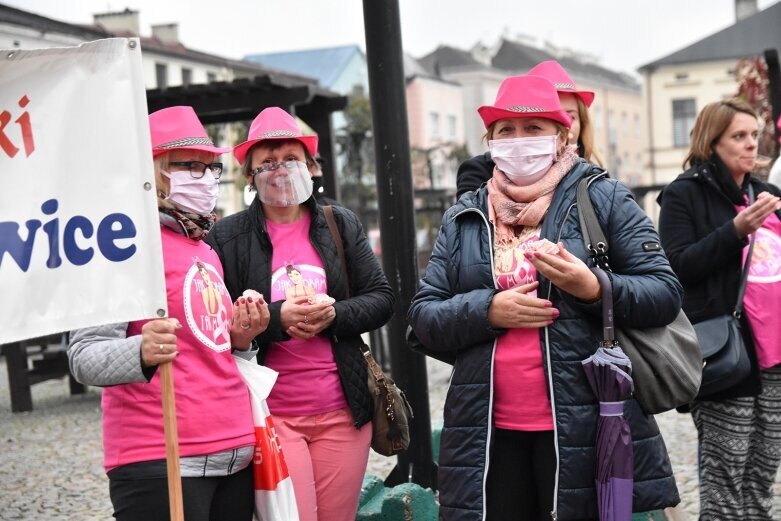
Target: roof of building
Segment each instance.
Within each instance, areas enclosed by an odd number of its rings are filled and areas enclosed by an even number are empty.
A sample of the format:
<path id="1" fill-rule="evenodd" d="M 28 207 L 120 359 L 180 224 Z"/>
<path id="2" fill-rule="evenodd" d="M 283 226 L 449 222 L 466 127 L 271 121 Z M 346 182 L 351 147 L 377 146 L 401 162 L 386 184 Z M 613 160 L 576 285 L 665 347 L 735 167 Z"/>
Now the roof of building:
<path id="1" fill-rule="evenodd" d="M 469 66 L 477 68 L 486 68 L 488 67 L 477 60 L 467 51 L 444 45 L 440 45 L 437 49 L 419 59 L 417 62 L 431 74 L 437 75 L 441 74 L 442 69 Z"/>
<path id="2" fill-rule="evenodd" d="M 331 87 L 337 80 L 339 76 L 356 53 L 363 56 L 363 52 L 358 46 L 351 45 L 263 54 L 254 54 L 245 56 L 244 59 L 269 67 L 294 72 L 316 78 L 325 87 Z"/>
<path id="3" fill-rule="evenodd" d="M 518 42 L 509 40 L 503 39 L 492 60 L 492 65 L 496 68 L 519 74 L 525 73 L 539 63 L 543 61 L 552 60 L 558 61 L 576 82 L 586 82 L 592 84 L 609 86 L 635 90 L 640 90 L 640 85 L 636 80 L 627 74 L 611 70 L 597 64 L 583 61 L 574 57 L 564 56 L 557 56 L 545 50 Z"/>
<path id="4" fill-rule="evenodd" d="M 712 61 L 728 59 L 738 59 L 761 55 L 765 49 L 781 49 L 781 2 L 777 2 L 763 10 L 740 20 L 728 27 L 673 53 L 641 66 L 639 71 L 651 70 L 666 65 Z"/>
<path id="5" fill-rule="evenodd" d="M 142 51 L 230 69 L 238 79 L 228 82 L 216 82 L 147 90 L 148 109 L 152 111 L 163 107 L 181 104 L 192 105 L 204 123 L 231 121 L 253 118 L 260 109 L 270 105 L 296 106 L 298 112 L 306 113 L 314 108 L 330 112 L 343 109 L 346 104 L 346 98 L 321 86 L 315 78 L 259 65 L 253 62 L 232 59 L 191 49 L 179 42 L 166 42 L 154 37 L 138 36 L 128 31 L 109 32 L 99 26 L 70 24 L 0 4 L 0 22 L 34 29 L 44 33 L 54 33 L 71 35 L 86 41 L 114 37 L 139 37 Z"/>
<path id="6" fill-rule="evenodd" d="M 69 35 L 86 40 L 93 40 L 111 37 L 112 34 L 100 28 L 72 24 L 56 20 L 30 12 L 17 9 L 0 3 L 0 22 L 11 25 L 25 27 L 39 31 L 42 33 L 50 33 L 55 32 L 61 34 Z"/>
<path id="7" fill-rule="evenodd" d="M 540 62 L 548 60 L 556 60 L 577 80 L 595 84 L 637 90 L 641 89 L 636 80 L 627 74 L 613 71 L 592 63 L 587 63 L 577 59 L 568 57 L 558 57 L 547 51 L 539 48 L 506 39 L 502 39 L 493 57 L 490 65 L 486 65 L 474 57 L 471 52 L 448 46 L 440 46 L 432 52 L 417 61 L 432 74 L 440 74 L 446 69 L 455 69 L 496 70 L 511 74 L 523 74 Z"/>

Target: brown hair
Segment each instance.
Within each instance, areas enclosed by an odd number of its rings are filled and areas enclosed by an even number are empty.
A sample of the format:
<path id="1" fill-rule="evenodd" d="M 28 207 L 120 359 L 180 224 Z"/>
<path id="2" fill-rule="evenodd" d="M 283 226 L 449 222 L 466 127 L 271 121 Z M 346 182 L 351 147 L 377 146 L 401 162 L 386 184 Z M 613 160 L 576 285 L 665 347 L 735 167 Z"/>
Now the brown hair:
<path id="1" fill-rule="evenodd" d="M 731 99 L 714 102 L 705 105 L 698 115 L 691 133 L 691 139 L 689 151 L 682 165 L 684 170 L 702 161 L 708 160 L 713 152 L 713 148 L 731 123 L 736 113 L 745 113 L 757 119 L 756 113 L 748 103 L 738 98 Z"/>
<path id="2" fill-rule="evenodd" d="M 246 179 L 251 175 L 252 154 L 255 149 L 261 145 L 265 145 L 270 147 L 272 151 L 276 150 L 288 143 L 294 142 L 302 145 L 304 151 L 306 164 L 311 173 L 312 169 L 317 165 L 315 161 L 308 149 L 302 142 L 296 139 L 269 139 L 265 140 L 259 141 L 251 146 L 247 151 L 242 167 L 242 173 Z"/>

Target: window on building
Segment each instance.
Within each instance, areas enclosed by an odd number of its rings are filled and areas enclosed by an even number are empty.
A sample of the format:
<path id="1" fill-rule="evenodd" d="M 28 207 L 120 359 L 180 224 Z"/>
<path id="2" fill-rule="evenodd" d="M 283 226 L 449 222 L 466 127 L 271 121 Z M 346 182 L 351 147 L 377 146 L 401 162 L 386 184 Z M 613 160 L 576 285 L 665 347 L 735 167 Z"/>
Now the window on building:
<path id="1" fill-rule="evenodd" d="M 689 74 L 687 73 L 676 73 L 675 76 L 675 80 L 678 81 L 684 81 L 689 79 Z"/>
<path id="2" fill-rule="evenodd" d="M 430 123 L 429 136 L 432 138 L 438 138 L 440 135 L 440 115 L 436 112 L 430 112 L 429 115 Z"/>
<path id="3" fill-rule="evenodd" d="M 217 81 L 217 77 L 215 73 L 211 72 L 207 72 L 207 83 L 213 83 Z"/>
<path id="4" fill-rule="evenodd" d="M 456 116 L 454 115 L 448 115 L 448 138 L 452 140 L 454 140 L 456 136 Z"/>
<path id="5" fill-rule="evenodd" d="M 155 64 L 156 80 L 156 85 L 158 89 L 162 89 L 167 88 L 168 84 L 168 68 L 166 64 L 157 63 Z"/>
<path id="6" fill-rule="evenodd" d="M 182 68 L 182 86 L 189 86 L 192 82 L 192 70 L 188 68 Z"/>
<path id="7" fill-rule="evenodd" d="M 602 127 L 602 110 L 601 106 L 595 106 L 593 110 L 594 110 L 594 119 L 593 123 L 595 128 L 597 129 L 601 129 Z"/>
<path id="8" fill-rule="evenodd" d="M 621 131 L 623 134 L 627 134 L 629 129 L 628 126 L 628 117 L 626 112 L 622 112 L 621 117 Z"/>
<path id="9" fill-rule="evenodd" d="M 695 99 L 681 99 L 672 101 L 673 119 L 673 143 L 675 147 L 685 147 L 689 145 L 690 141 L 690 132 L 693 127 L 696 116 L 696 104 Z"/>
<path id="10" fill-rule="evenodd" d="M 634 117 L 634 132 L 636 137 L 640 137 L 642 129 L 641 128 L 641 123 L 639 114 L 635 114 Z"/>
<path id="11" fill-rule="evenodd" d="M 608 110 L 608 141 L 609 145 L 615 145 L 617 142 L 617 131 L 615 114 L 613 110 Z"/>

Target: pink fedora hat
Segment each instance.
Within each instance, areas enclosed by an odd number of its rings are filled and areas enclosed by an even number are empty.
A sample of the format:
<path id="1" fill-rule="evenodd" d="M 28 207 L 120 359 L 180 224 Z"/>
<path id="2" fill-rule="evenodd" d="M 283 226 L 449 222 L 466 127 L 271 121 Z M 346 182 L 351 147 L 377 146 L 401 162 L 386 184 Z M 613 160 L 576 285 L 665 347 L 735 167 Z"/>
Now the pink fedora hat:
<path id="1" fill-rule="evenodd" d="M 594 92 L 588 91 L 578 90 L 574 82 L 561 65 L 556 60 L 551 60 L 542 62 L 533 67 L 528 73 L 530 75 L 540 76 L 546 79 L 552 83 L 558 92 L 562 92 L 571 93 L 577 96 L 584 102 L 587 107 L 590 107 L 595 97 Z"/>
<path id="2" fill-rule="evenodd" d="M 304 135 L 296 122 L 295 118 L 279 107 L 268 107 L 259 113 L 250 126 L 247 141 L 235 146 L 233 150 L 234 155 L 241 165 L 244 161 L 248 150 L 255 144 L 267 139 L 294 139 L 300 141 L 308 150 L 313 158 L 317 153 L 318 136 L 314 135 Z"/>
<path id="3" fill-rule="evenodd" d="M 547 80 L 538 76 L 523 75 L 507 77 L 502 83 L 499 88 L 494 105 L 479 106 L 478 112 L 487 129 L 494 121 L 504 118 L 526 118 L 533 117 L 551 119 L 560 123 L 569 128 L 572 122 L 571 118 L 561 107 L 557 92 L 553 85 Z"/>
<path id="4" fill-rule="evenodd" d="M 159 110 L 149 115 L 149 119 L 153 156 L 176 149 L 183 149 L 207 151 L 216 154 L 221 154 L 229 152 L 230 148 L 217 147 L 211 140 L 192 107 L 188 106 L 175 106 Z"/>

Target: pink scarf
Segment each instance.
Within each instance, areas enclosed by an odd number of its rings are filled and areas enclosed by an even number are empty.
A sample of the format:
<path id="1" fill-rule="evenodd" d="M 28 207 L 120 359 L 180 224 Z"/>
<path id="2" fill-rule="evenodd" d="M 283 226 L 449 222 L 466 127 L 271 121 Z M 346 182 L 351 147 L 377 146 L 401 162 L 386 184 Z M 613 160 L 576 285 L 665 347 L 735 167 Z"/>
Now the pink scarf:
<path id="1" fill-rule="evenodd" d="M 538 227 L 548 210 L 555 190 L 559 183 L 570 170 L 578 160 L 574 146 L 566 146 L 546 173 L 539 181 L 527 186 L 518 186 L 511 182 L 499 168 L 495 167 L 492 178 L 487 182 L 489 201 L 493 208 L 496 218 L 497 232 L 501 235 L 513 235 L 511 227 L 523 226 L 528 227 Z"/>

